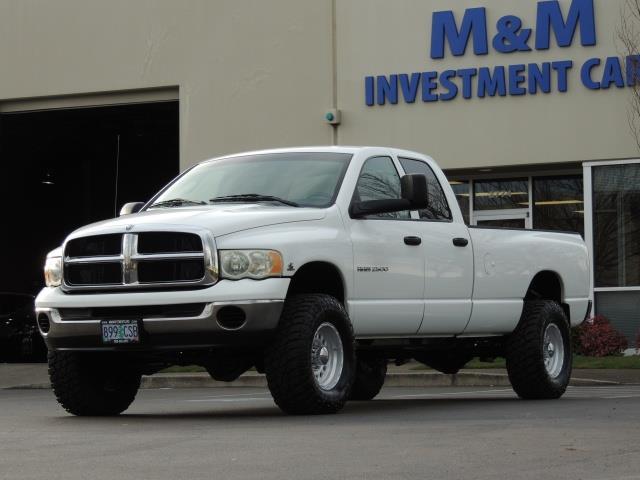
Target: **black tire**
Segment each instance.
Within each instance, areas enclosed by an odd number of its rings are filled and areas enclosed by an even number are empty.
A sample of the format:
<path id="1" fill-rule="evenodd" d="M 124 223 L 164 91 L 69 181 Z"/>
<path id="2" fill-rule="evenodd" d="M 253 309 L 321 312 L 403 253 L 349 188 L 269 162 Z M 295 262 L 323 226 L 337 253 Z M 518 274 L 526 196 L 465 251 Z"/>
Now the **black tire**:
<path id="1" fill-rule="evenodd" d="M 286 414 L 326 414 L 338 412 L 344 405 L 348 397 L 355 372 L 355 351 L 352 327 L 344 307 L 334 298 L 328 295 L 316 294 L 294 296 L 286 301 L 274 340 L 265 353 L 265 372 L 269 388 L 275 402 Z M 343 352 L 343 365 L 336 385 L 328 390 L 320 388 L 314 376 L 312 362 L 312 345 L 314 336 L 318 328 L 325 323 L 329 323 L 338 331 Z"/>
<path id="2" fill-rule="evenodd" d="M 509 378 L 514 390 L 521 399 L 557 399 L 563 395 L 569 383 L 572 369 L 572 358 L 569 323 L 562 308 L 555 301 L 527 301 L 524 306 L 522 317 L 517 328 L 509 337 L 507 343 L 506 361 Z M 559 372 L 553 377 L 547 372 L 545 365 L 544 340 L 546 329 L 552 324 L 556 326 L 561 333 L 564 356 Z"/>
<path id="3" fill-rule="evenodd" d="M 358 358 L 357 363 L 355 379 L 350 394 L 350 400 L 359 401 L 370 401 L 378 395 L 384 384 L 387 371 L 387 360 L 375 358 L 367 359 Z"/>
<path id="4" fill-rule="evenodd" d="M 73 415 L 84 416 L 111 416 L 120 414 L 128 408 L 135 398 L 141 382 L 141 375 L 136 372 L 128 372 L 116 357 L 106 357 L 99 354 L 72 352 L 53 352 L 48 353 L 49 375 L 54 393 L 58 401 L 65 410 Z"/>

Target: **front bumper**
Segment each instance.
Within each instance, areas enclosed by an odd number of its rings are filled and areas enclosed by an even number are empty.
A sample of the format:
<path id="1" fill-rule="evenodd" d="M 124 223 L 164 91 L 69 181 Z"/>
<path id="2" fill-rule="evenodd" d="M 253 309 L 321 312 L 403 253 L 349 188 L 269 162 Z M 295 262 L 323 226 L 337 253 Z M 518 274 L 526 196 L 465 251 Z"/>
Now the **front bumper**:
<path id="1" fill-rule="evenodd" d="M 247 280 L 235 281 L 222 281 L 208 289 L 181 291 L 109 293 L 95 294 L 65 294 L 58 288 L 45 288 L 36 299 L 36 310 L 38 317 L 45 316 L 48 321 L 48 332 L 42 330 L 43 322 L 39 322 L 41 332 L 49 349 L 56 350 L 102 350 L 135 351 L 195 349 L 224 346 L 250 346 L 264 344 L 269 338 L 268 333 L 274 331 L 278 324 L 290 279 L 277 278 L 260 281 Z M 61 317 L 59 309 L 109 307 L 125 307 L 186 304 L 190 303 L 206 303 L 205 307 L 201 314 L 195 317 L 163 318 L 139 318 L 142 330 L 140 344 L 114 345 L 103 345 L 101 338 L 101 318 L 86 320 L 68 320 Z M 245 321 L 237 328 L 226 328 L 220 321 L 218 312 L 229 305 L 239 308 L 245 313 Z"/>

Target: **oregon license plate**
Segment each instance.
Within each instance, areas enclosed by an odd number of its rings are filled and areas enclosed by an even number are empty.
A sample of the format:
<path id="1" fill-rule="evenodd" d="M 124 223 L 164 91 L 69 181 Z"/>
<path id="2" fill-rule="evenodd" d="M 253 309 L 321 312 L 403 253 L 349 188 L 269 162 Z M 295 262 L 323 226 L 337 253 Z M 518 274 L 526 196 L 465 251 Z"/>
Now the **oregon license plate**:
<path id="1" fill-rule="evenodd" d="M 102 336 L 103 343 L 108 344 L 115 344 L 140 343 L 140 331 L 139 322 L 136 320 L 106 320 L 101 322 Z"/>

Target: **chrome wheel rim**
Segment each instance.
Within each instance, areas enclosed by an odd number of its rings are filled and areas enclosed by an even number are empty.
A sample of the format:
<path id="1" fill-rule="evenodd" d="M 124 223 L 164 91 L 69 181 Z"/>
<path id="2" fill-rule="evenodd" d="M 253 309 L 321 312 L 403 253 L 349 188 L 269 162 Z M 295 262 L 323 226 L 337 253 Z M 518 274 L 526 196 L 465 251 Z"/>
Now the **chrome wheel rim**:
<path id="1" fill-rule="evenodd" d="M 313 375 L 316 383 L 320 389 L 329 391 L 334 388 L 339 381 L 342 373 L 344 361 L 344 354 L 340 334 L 333 324 L 326 322 L 317 327 L 312 343 L 311 360 Z"/>
<path id="2" fill-rule="evenodd" d="M 564 365 L 565 349 L 562 334 L 559 328 L 556 324 L 549 324 L 545 330 L 543 346 L 543 353 L 545 368 L 550 378 L 555 378 L 559 376 Z"/>

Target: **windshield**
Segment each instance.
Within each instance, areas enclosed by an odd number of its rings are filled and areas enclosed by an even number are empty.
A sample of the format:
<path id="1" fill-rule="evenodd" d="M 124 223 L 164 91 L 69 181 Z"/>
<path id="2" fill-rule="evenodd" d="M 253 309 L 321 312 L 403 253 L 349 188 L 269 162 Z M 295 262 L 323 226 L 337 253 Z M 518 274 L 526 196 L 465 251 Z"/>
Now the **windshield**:
<path id="1" fill-rule="evenodd" d="M 210 204 L 236 202 L 250 203 L 264 201 L 287 206 L 317 207 L 322 208 L 330 206 L 334 202 L 344 174 L 351 158 L 351 154 L 327 153 L 279 153 L 246 156 L 215 160 L 198 165 L 179 178 L 164 191 L 153 203 L 150 208 L 187 206 L 201 204 Z"/>

